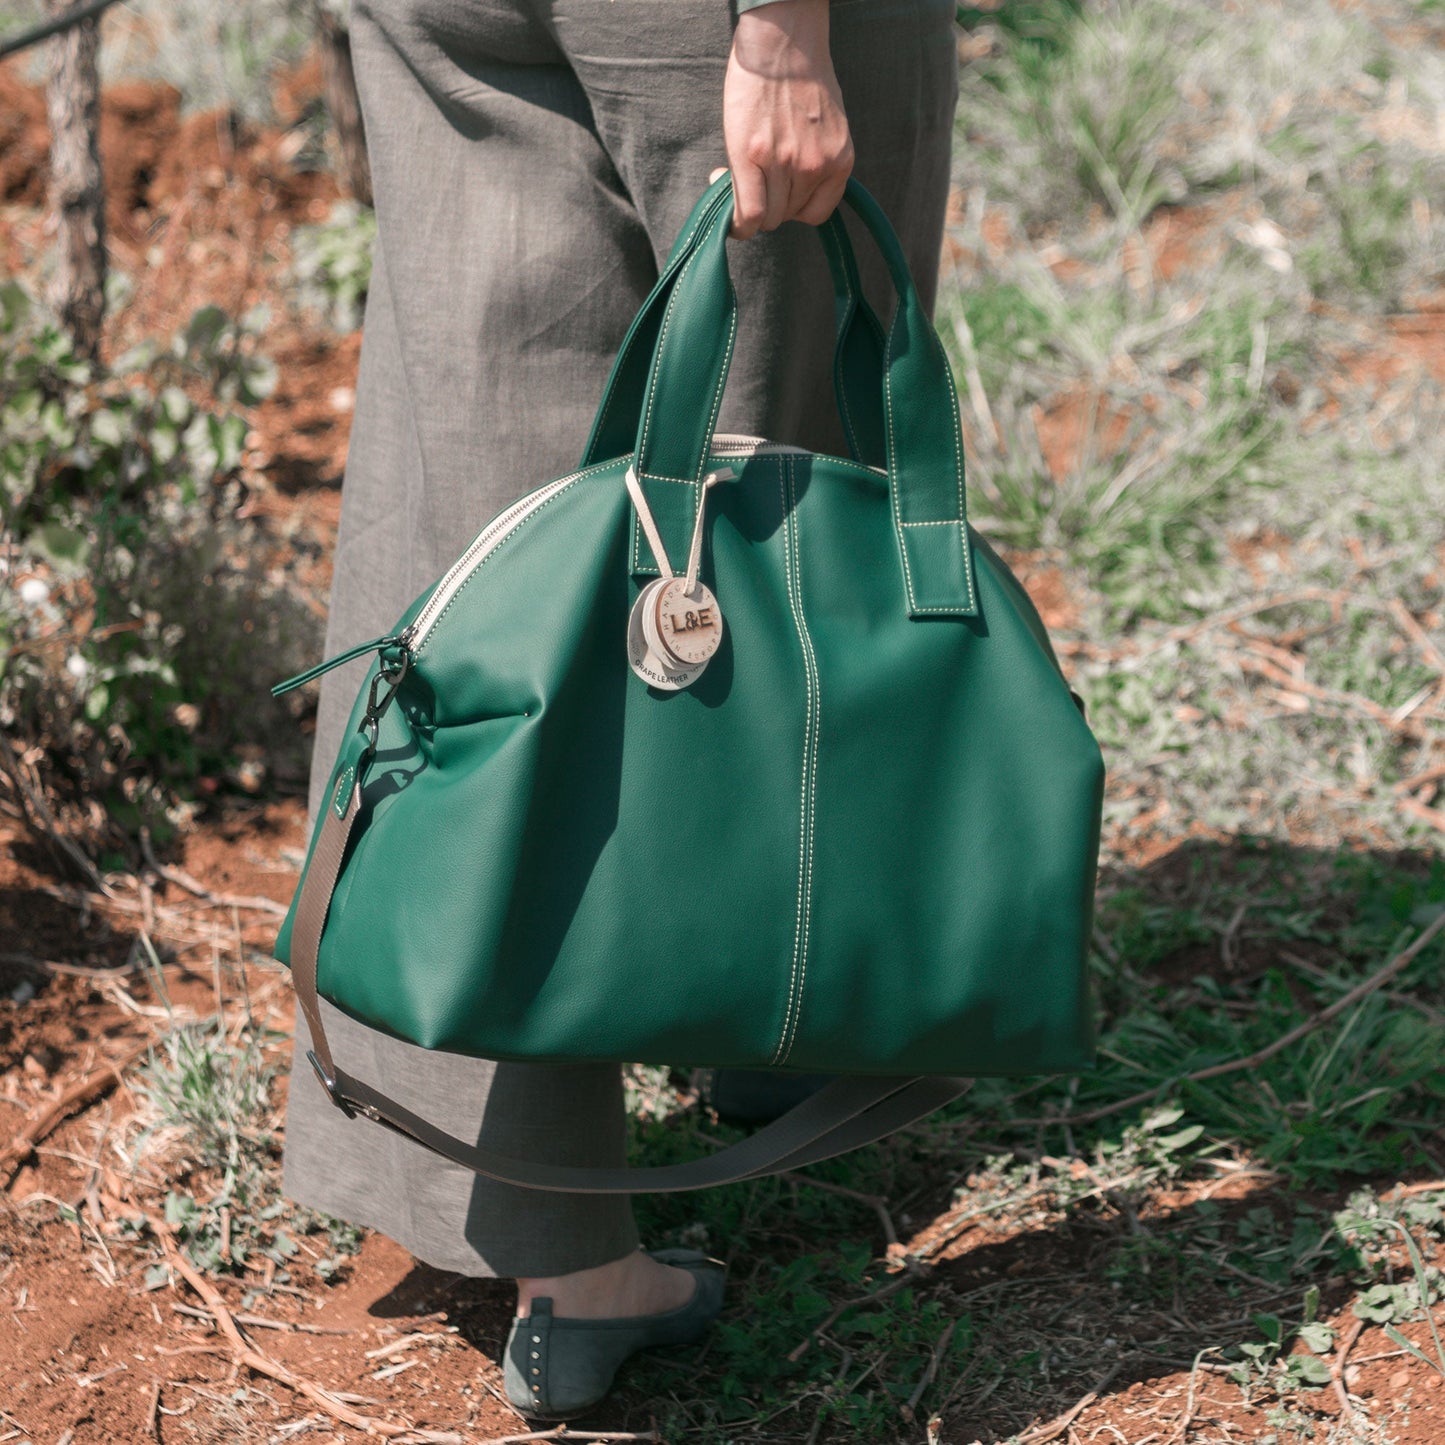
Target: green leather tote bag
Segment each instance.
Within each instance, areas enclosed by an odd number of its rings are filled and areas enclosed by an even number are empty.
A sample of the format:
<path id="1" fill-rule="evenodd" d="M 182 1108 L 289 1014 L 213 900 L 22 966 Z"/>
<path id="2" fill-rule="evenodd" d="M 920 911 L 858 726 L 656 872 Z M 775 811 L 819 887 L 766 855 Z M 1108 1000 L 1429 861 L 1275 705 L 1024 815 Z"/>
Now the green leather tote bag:
<path id="1" fill-rule="evenodd" d="M 949 366 L 884 213 L 856 181 L 845 197 L 883 252 L 898 298 L 886 335 L 861 295 L 853 252 L 839 214 L 819 229 L 837 293 L 834 378 L 852 459 L 713 432 L 738 320 L 724 252 L 733 199 L 726 175 L 704 193 L 616 358 L 578 471 L 539 486 L 486 524 L 453 567 L 380 638 L 344 656 L 374 653 L 278 945 L 311 1028 L 315 1071 L 339 1108 L 373 1118 L 485 1175 L 536 1188 L 604 1192 L 691 1188 L 798 1166 L 881 1136 L 956 1097 L 972 1075 L 1077 1071 L 1093 1062 L 1087 965 L 1101 812 L 1103 761 L 1026 591 L 967 521 L 959 411 Z M 500 1060 L 644 1062 L 825 1072 L 845 1076 L 733 1149 L 694 1163 L 628 1171 L 551 1167 L 500 1156 L 435 1128 L 333 1060 L 317 1006 L 318 995 L 367 1025 L 422 1047 Z"/>

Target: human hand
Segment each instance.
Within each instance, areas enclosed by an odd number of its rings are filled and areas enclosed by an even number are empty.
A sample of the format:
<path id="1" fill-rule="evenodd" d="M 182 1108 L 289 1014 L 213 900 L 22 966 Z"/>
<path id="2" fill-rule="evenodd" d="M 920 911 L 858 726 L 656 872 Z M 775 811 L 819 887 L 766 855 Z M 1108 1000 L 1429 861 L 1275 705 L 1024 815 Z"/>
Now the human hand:
<path id="1" fill-rule="evenodd" d="M 738 16 L 725 81 L 723 103 L 724 141 L 734 186 L 734 216 L 729 235 L 744 240 L 792 219 L 820 225 L 840 203 L 855 155 L 829 48 L 829 0 L 773 0 Z"/>

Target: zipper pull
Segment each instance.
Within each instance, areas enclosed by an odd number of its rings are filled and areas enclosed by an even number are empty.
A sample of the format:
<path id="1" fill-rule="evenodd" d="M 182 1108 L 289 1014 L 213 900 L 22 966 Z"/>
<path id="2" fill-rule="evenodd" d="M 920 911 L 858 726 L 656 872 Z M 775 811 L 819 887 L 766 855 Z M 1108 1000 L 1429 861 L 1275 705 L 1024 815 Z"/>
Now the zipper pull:
<path id="1" fill-rule="evenodd" d="M 385 635 L 357 645 L 318 664 L 272 687 L 271 692 L 273 696 L 280 696 L 320 676 L 330 670 L 373 651 L 378 651 L 388 646 L 406 645 L 406 633 Z"/>

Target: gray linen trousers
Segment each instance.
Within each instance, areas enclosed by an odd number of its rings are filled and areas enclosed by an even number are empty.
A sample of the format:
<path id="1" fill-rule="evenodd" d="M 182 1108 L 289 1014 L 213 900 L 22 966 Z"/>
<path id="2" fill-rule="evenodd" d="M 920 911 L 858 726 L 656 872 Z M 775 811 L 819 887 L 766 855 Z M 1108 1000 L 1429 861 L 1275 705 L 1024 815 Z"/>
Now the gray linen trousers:
<path id="1" fill-rule="evenodd" d="M 725 164 L 720 106 L 734 17 L 726 0 L 354 0 L 350 34 L 374 182 L 377 235 L 343 494 L 326 654 L 385 631 L 507 502 L 576 466 L 616 350 L 714 167 Z M 480 1178 L 362 1116 L 348 1121 L 330 1102 L 305 1060 L 310 1034 L 298 1012 L 285 1134 L 283 1192 L 297 1202 L 388 1234 L 431 1266 L 482 1276 L 552 1276 L 613 1261 L 639 1244 L 626 1198 L 539 1193 Z M 878 199 L 901 237 L 925 305 L 934 305 L 958 81 L 952 0 L 832 0 L 830 44 L 856 151 L 855 174 Z M 624 1162 L 625 1122 L 619 1065 L 504 1064 L 423 1050 L 366 1028 L 321 1001 L 337 1060 L 443 1128 L 507 1153 L 590 1166 Z M 739 332 L 718 428 L 847 455 L 831 389 L 832 299 L 824 253 L 810 226 L 791 224 L 727 249 L 739 300 Z M 322 682 L 311 789 L 313 818 L 366 663 L 331 671 Z M 886 323 L 892 291 L 870 238 L 849 216 L 866 292 Z"/>

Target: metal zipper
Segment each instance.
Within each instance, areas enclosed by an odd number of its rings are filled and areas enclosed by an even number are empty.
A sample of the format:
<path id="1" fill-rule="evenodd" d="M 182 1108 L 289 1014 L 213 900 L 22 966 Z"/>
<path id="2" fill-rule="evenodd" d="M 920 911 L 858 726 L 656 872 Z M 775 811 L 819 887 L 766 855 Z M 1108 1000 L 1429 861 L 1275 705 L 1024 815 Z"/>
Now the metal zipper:
<path id="1" fill-rule="evenodd" d="M 771 442 L 764 438 L 745 434 L 714 434 L 708 455 L 773 455 L 806 454 L 805 449 L 789 444 Z"/>
<path id="2" fill-rule="evenodd" d="M 442 578 L 419 614 L 399 635 L 399 642 L 415 656 L 424 645 L 429 633 L 452 599 L 476 569 L 502 540 L 534 511 L 586 473 L 578 472 L 555 481 L 521 499 L 497 517 L 478 536 Z M 708 454 L 722 456 L 757 455 L 807 455 L 806 449 L 745 434 L 715 434 Z"/>
<path id="3" fill-rule="evenodd" d="M 441 579 L 423 609 L 400 635 L 401 643 L 415 655 L 419 651 L 436 621 L 473 571 L 506 535 L 560 490 L 584 474 L 579 472 L 560 479 L 519 500 L 490 523 Z M 711 454 L 720 455 L 801 453 L 803 449 L 743 434 L 722 434 L 714 437 Z"/>
<path id="4" fill-rule="evenodd" d="M 497 517 L 483 530 L 440 580 L 421 612 L 399 635 L 399 641 L 414 655 L 418 653 L 438 618 L 475 569 L 497 545 L 529 515 L 565 487 L 579 479 L 586 472 L 578 472 L 552 482 L 516 502 Z"/>

